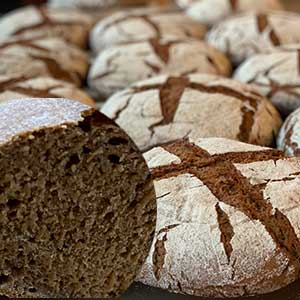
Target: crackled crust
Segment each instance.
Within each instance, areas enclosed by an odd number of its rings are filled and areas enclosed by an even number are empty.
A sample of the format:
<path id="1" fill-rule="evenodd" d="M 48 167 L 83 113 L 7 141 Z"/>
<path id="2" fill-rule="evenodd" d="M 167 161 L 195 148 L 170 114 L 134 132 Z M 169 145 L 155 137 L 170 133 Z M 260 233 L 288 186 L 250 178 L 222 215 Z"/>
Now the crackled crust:
<path id="1" fill-rule="evenodd" d="M 104 8 L 109 8 L 118 6 L 145 5 L 149 4 L 162 5 L 168 4 L 170 2 L 167 0 L 51 0 L 49 1 L 49 5 L 50 7 L 59 8 L 76 8 L 90 12 L 95 9 Z"/>
<path id="2" fill-rule="evenodd" d="M 298 28 L 300 23 L 300 18 L 298 14 L 287 12 L 271 12 L 269 13 L 247 13 L 233 17 L 220 23 L 211 30 L 207 38 L 208 42 L 228 55 L 234 64 L 238 65 L 240 63 L 246 58 L 256 53 L 260 53 L 278 46 L 292 43 L 296 43 L 300 41 L 300 32 L 295 28 Z"/>
<path id="3" fill-rule="evenodd" d="M 189 136 L 193 138 L 218 136 L 261 145 L 271 145 L 282 123 L 279 114 L 269 101 L 255 92 L 250 86 L 236 82 L 232 80 L 213 76 L 195 74 L 187 76 L 161 76 L 137 83 L 130 88 L 114 95 L 103 105 L 102 112 L 114 120 L 127 131 L 140 148 L 144 151 L 154 146 Z"/>
<path id="4" fill-rule="evenodd" d="M 12 36 L 16 36 L 25 38 L 46 37 L 52 37 L 54 36 L 64 38 L 69 42 L 77 45 L 81 47 L 85 47 L 89 31 L 91 28 L 94 22 L 93 18 L 81 12 L 74 10 L 66 10 L 42 7 L 26 6 L 26 7 L 15 10 L 2 17 L 0 21 L 0 39 L 4 40 Z"/>
<path id="5" fill-rule="evenodd" d="M 250 11 L 263 12 L 270 10 L 283 10 L 283 7 L 279 0 L 200 0 L 202 1 L 194 0 L 176 0 L 177 4 L 186 11 L 188 15 L 204 24 L 211 26 L 216 24 L 221 21 L 230 16 L 238 13 Z"/>
<path id="6" fill-rule="evenodd" d="M 180 12 L 152 10 L 152 11 L 146 8 L 130 11 L 120 11 L 98 22 L 91 32 L 90 39 L 90 45 L 94 52 L 97 53 L 105 48 L 118 44 L 142 41 L 149 39 L 170 38 L 170 37 L 179 39 L 183 38 L 192 37 L 199 39 L 203 39 L 206 33 L 206 27 L 193 20 L 189 17 Z"/>
<path id="7" fill-rule="evenodd" d="M 0 43 L 0 55 L 10 55 L 23 56 L 43 61 L 51 76 L 58 79 L 63 79 L 71 82 L 80 85 L 86 75 L 89 64 L 89 60 L 87 54 L 79 48 L 66 42 L 62 39 L 55 37 L 50 38 L 12 38 L 8 39 L 4 42 Z"/>
<path id="8" fill-rule="evenodd" d="M 294 156 L 300 156 L 300 109 L 298 109 L 292 113 L 285 121 L 280 131 L 277 139 L 277 143 L 278 149 L 283 150 L 287 155 Z"/>
<path id="9" fill-rule="evenodd" d="M 287 159 L 281 151 L 245 144 L 230 140 L 214 138 L 209 139 L 185 140 L 153 149 L 144 155 L 153 175 L 157 195 L 158 213 L 156 236 L 147 260 L 137 280 L 150 285 L 192 295 L 212 297 L 223 297 L 242 296 L 266 293 L 280 288 L 297 279 L 299 274 L 300 232 L 299 214 L 300 176 L 298 159 Z"/>
<path id="10" fill-rule="evenodd" d="M 41 77 L 33 79 L 27 79 L 24 77 L 14 77 L 0 76 L 0 103 L 15 99 L 24 98 L 62 98 L 74 100 L 78 101 L 89 106 L 96 107 L 96 104 L 92 98 L 86 93 L 75 86 L 64 81 L 57 80 L 49 77 Z"/>
<path id="11" fill-rule="evenodd" d="M 258 54 L 251 57 L 244 62 L 235 72 L 234 78 L 242 82 L 249 83 L 264 95 L 271 99 L 274 105 L 276 106 L 283 116 L 286 116 L 295 110 L 300 106 L 300 46 L 296 44 L 285 48 L 279 47 L 279 49 L 273 52 L 265 54 Z"/>
<path id="12" fill-rule="evenodd" d="M 196 73 L 204 73 L 218 75 L 229 76 L 231 72 L 231 66 L 226 56 L 204 42 L 191 39 L 153 39 L 148 41 L 115 46 L 100 52 L 89 72 L 88 81 L 89 85 L 97 90 L 102 96 L 108 96 L 117 91 L 127 87 L 137 81 L 158 75 L 167 74 L 171 74 L 175 76 Z"/>

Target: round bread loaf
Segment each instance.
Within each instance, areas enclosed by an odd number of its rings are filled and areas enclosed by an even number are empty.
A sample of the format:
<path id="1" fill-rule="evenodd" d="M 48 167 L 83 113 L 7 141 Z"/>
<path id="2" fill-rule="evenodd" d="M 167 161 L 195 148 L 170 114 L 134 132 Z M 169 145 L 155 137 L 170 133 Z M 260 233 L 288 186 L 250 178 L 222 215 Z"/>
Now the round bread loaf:
<path id="1" fill-rule="evenodd" d="M 9 37 L 16 36 L 25 38 L 46 37 L 54 36 L 62 38 L 73 44 L 75 44 L 85 48 L 89 32 L 94 23 L 93 18 L 88 15 L 78 11 L 68 9 L 66 10 L 42 7 L 28 6 L 13 11 L 0 18 L 0 39 L 4 40 Z"/>
<path id="2" fill-rule="evenodd" d="M 250 84 L 263 94 L 269 98 L 278 109 L 283 116 L 286 116 L 295 110 L 300 106 L 300 45 L 290 49 L 281 49 L 275 52 L 264 54 L 257 54 L 247 59 L 236 71 L 234 76 L 237 80 Z"/>
<path id="3" fill-rule="evenodd" d="M 285 286 L 299 278 L 300 230 L 300 162 L 296 159 L 288 158 L 280 151 L 224 139 L 210 138 L 211 139 L 185 140 L 153 149 L 144 155 L 151 170 L 157 195 L 158 215 L 155 238 L 147 260 L 138 278 L 141 282 L 153 286 L 193 295 L 210 297 L 233 297 L 267 293 Z"/>
<path id="4" fill-rule="evenodd" d="M 231 18 L 220 23 L 211 30 L 207 38 L 208 42 L 223 52 L 227 53 L 233 63 L 237 65 L 243 61 L 246 58 L 254 54 L 269 50 L 277 46 L 300 42 L 300 32 L 298 28 L 300 25 L 300 15 L 289 12 L 271 12 L 269 13 L 248 13 L 239 15 Z"/>
<path id="5" fill-rule="evenodd" d="M 59 64 L 56 60 L 50 58 L 42 57 L 24 56 L 22 53 L 21 55 L 15 54 L 0 54 L 0 76 L 15 77 L 19 77 L 32 78 L 45 76 L 54 78 L 75 84 L 79 85 L 78 79 L 77 75 L 73 77 L 73 74 L 68 71 L 64 69 L 63 65 Z"/>
<path id="6" fill-rule="evenodd" d="M 0 144 L 1 160 L 0 167 L 1 203 L 0 234 L 1 246 L 0 269 L 0 293 L 15 298 L 39 297 L 46 298 L 101 298 L 118 296 L 127 289 L 138 273 L 148 253 L 155 228 L 156 212 L 155 196 L 150 174 L 144 159 L 128 136 L 113 122 L 99 112 L 78 102 L 62 99 L 10 100 L 0 106 Z"/>
<path id="7" fill-rule="evenodd" d="M 92 98 L 86 93 L 75 86 L 64 81 L 57 80 L 49 77 L 41 77 L 33 79 L 27 79 L 23 77 L 14 77 L 0 76 L 0 103 L 15 99 L 26 98 L 62 98 L 75 100 L 87 105 L 94 107 L 96 107 L 96 104 Z"/>
<path id="8" fill-rule="evenodd" d="M 258 94 L 250 86 L 227 79 L 212 76 L 195 74 L 187 76 L 171 77 L 163 76 L 154 78 L 134 84 L 131 88 L 114 95 L 103 105 L 102 112 L 117 122 L 133 139 L 140 149 L 144 151 L 157 145 L 183 138 L 188 136 L 195 139 L 202 137 L 223 137 L 261 145 L 272 145 L 282 123 L 280 116 L 268 99 Z"/>
<path id="9" fill-rule="evenodd" d="M 177 4 L 181 7 L 185 9 L 187 14 L 188 15 L 202 23 L 211 26 L 216 24 L 232 15 L 243 12 L 252 11 L 260 12 L 264 12 L 270 10 L 283 10 L 283 7 L 279 0 L 188 0 L 176 0 Z"/>
<path id="10" fill-rule="evenodd" d="M 164 5 L 169 3 L 171 1 L 165 0 L 50 0 L 49 2 L 49 6 L 52 7 L 59 8 L 63 7 L 66 8 L 76 8 L 90 12 L 91 11 L 97 9 L 109 8 L 114 6 L 141 5 L 151 4 L 160 5 Z"/>
<path id="11" fill-rule="evenodd" d="M 292 113 L 285 121 L 279 133 L 277 140 L 277 144 L 279 149 L 284 151 L 287 155 L 294 156 L 300 156 L 300 109 L 298 109 Z"/>
<path id="12" fill-rule="evenodd" d="M 227 76 L 231 75 L 231 65 L 226 56 L 214 48 L 204 42 L 193 39 L 168 40 L 164 39 L 152 39 L 148 41 L 115 46 L 100 52 L 89 72 L 88 79 L 89 86 L 97 90 L 99 94 L 105 97 L 110 95 L 117 91 L 125 88 L 137 81 L 158 75 L 165 74 L 170 74 L 176 76 L 185 75 L 193 73 L 203 73 Z"/>
<path id="13" fill-rule="evenodd" d="M 118 12 L 98 22 L 91 32 L 90 39 L 90 44 L 93 51 L 97 53 L 108 47 L 115 45 L 126 43 L 139 42 L 150 39 L 171 38 L 181 39 L 182 38 L 193 37 L 199 39 L 203 39 L 206 33 L 206 27 L 193 20 L 189 17 L 179 12 L 151 10 L 147 9 L 137 9 L 139 10 L 125 11 Z"/>
<path id="14" fill-rule="evenodd" d="M 86 76 L 89 64 L 89 60 L 88 56 L 84 51 L 77 47 L 69 44 L 62 39 L 54 37 L 55 38 L 35 38 L 29 39 L 15 38 L 9 39 L 2 43 L 0 43 L 0 55 L 9 55 L 28 56 L 34 59 L 43 61 L 48 68 L 49 72 L 55 78 L 67 80 L 80 86 Z"/>

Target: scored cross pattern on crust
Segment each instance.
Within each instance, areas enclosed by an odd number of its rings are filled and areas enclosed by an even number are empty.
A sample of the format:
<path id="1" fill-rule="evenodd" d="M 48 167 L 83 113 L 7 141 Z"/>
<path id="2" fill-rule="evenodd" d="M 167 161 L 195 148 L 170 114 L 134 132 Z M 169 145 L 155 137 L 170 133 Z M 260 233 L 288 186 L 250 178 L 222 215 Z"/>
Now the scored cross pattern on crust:
<path id="1" fill-rule="evenodd" d="M 298 98 L 300 94 L 293 90 L 299 88 L 300 88 L 300 84 L 282 84 L 277 80 L 270 78 L 270 73 L 274 71 L 275 72 L 276 72 L 276 68 L 281 66 L 288 62 L 291 58 L 292 57 L 287 57 L 273 64 L 265 70 L 262 72 L 257 73 L 253 78 L 247 81 L 247 83 L 254 84 L 260 87 L 266 87 L 270 89 L 270 91 L 265 95 L 269 98 L 270 98 L 274 97 L 277 93 L 282 92 L 292 96 L 296 96 Z M 300 49 L 296 50 L 297 54 L 297 71 L 300 77 Z M 257 78 L 257 77 L 262 76 L 268 79 L 268 83 L 259 82 Z M 280 71 L 278 71 L 279 75 Z"/>
<path id="2" fill-rule="evenodd" d="M 214 67 L 218 74 L 222 74 L 220 67 L 213 57 L 213 55 L 210 55 L 209 51 L 202 51 L 201 44 L 195 44 L 191 41 L 179 39 L 173 39 L 170 41 L 165 41 L 161 39 L 157 38 L 151 38 L 144 42 L 148 42 L 156 56 L 160 59 L 161 62 L 167 66 L 170 60 L 170 55 L 172 47 L 176 46 L 181 44 L 186 45 L 189 47 L 198 47 L 198 54 L 203 54 L 209 64 Z M 106 77 L 118 72 L 116 64 L 112 69 L 111 67 L 115 58 L 119 56 L 118 47 L 116 53 L 109 58 L 106 63 L 106 67 L 108 70 L 96 75 L 91 79 L 98 80 Z M 150 62 L 145 59 L 143 62 L 146 66 L 150 67 L 154 74 L 158 74 L 163 73 L 162 67 Z M 197 72 L 198 68 L 197 66 L 190 69 L 180 75 L 188 75 Z M 125 43 L 124 46 L 129 45 Z"/>
<path id="3" fill-rule="evenodd" d="M 240 141 L 248 142 L 250 140 L 250 136 L 255 120 L 255 115 L 261 102 L 263 101 L 263 97 L 253 91 L 249 90 L 249 95 L 243 93 L 224 85 L 208 85 L 190 80 L 187 76 L 183 76 L 179 77 L 170 77 L 162 84 L 145 85 L 138 87 L 134 87 L 127 93 L 135 95 L 134 94 L 157 89 L 159 90 L 159 96 L 161 111 L 163 119 L 156 123 L 151 125 L 149 128 L 153 136 L 155 128 L 159 126 L 168 125 L 173 122 L 183 94 L 187 89 L 191 89 L 208 94 L 219 94 L 237 99 L 243 103 L 242 108 L 241 106 L 242 121 L 240 125 L 240 131 L 237 137 Z M 114 119 L 116 122 L 120 115 L 130 104 L 132 97 L 130 97 L 125 107 L 123 107 L 115 113 Z M 251 109 L 248 109 L 250 105 Z"/>
<path id="4" fill-rule="evenodd" d="M 5 42 L 0 44 L 0 51 L 15 46 L 24 47 L 30 49 L 39 51 L 36 53 L 30 53 L 28 52 L 27 56 L 32 59 L 42 61 L 45 65 L 49 73 L 52 77 L 74 83 L 76 84 L 82 80 L 80 74 L 75 71 L 70 70 L 66 70 L 56 59 L 53 55 L 51 50 L 44 46 L 38 45 L 34 42 L 39 40 L 39 38 L 33 38 L 31 39 L 22 39 L 15 41 L 11 41 Z"/>
<path id="5" fill-rule="evenodd" d="M 257 26 L 259 33 L 263 33 L 268 32 L 269 36 L 271 41 L 274 46 L 280 46 L 281 44 L 280 40 L 274 29 L 269 22 L 268 16 L 265 14 L 258 14 L 256 17 Z"/>
<path id="6" fill-rule="evenodd" d="M 51 91 L 60 88 L 68 87 L 69 88 L 74 89 L 75 87 L 67 84 L 65 85 L 62 83 L 53 85 L 47 88 L 38 88 L 26 86 L 18 85 L 31 79 L 25 78 L 27 77 L 19 76 L 21 77 L 17 77 L 10 79 L 4 80 L 0 82 L 0 93 L 3 93 L 7 91 L 22 94 L 36 98 L 57 98 L 57 95 L 56 95 Z"/>
<path id="7" fill-rule="evenodd" d="M 239 0 L 228 0 L 232 11 L 235 12 L 237 12 L 239 3 Z"/>
<path id="8" fill-rule="evenodd" d="M 104 25 L 101 31 L 101 35 L 102 34 L 108 29 L 113 26 L 116 26 L 126 21 L 137 20 L 142 20 L 153 29 L 155 35 L 153 36 L 156 38 L 160 38 L 161 36 L 161 31 L 159 27 L 155 22 L 151 20 L 151 15 L 149 14 L 141 14 L 139 15 L 126 15 L 116 20 L 112 20 L 112 21 Z M 131 34 L 126 32 L 127 31 L 122 31 L 122 33 L 126 36 L 131 36 Z"/>
<path id="9" fill-rule="evenodd" d="M 300 251 L 300 243 L 293 227 L 288 218 L 268 201 L 264 197 L 261 185 L 252 185 L 249 180 L 235 167 L 235 164 L 246 164 L 255 162 L 272 160 L 276 161 L 284 158 L 284 154 L 280 151 L 272 150 L 245 152 L 228 153 L 212 155 L 205 150 L 185 140 L 175 143 L 162 146 L 164 150 L 180 158 L 182 163 L 156 167 L 151 170 L 152 176 L 155 181 L 176 177 L 180 175 L 189 174 L 193 175 L 201 181 L 219 201 L 215 208 L 218 220 L 221 235 L 220 239 L 224 246 L 224 249 L 229 263 L 231 258 L 232 248 L 231 241 L 234 235 L 234 229 L 230 223 L 230 218 L 222 209 L 219 203 L 224 203 L 232 207 L 246 215 L 250 220 L 259 221 L 265 228 L 272 238 L 278 249 L 284 253 L 289 259 L 292 266 L 299 259 Z M 157 280 L 161 279 L 160 278 L 164 262 L 164 256 L 157 262 L 157 257 L 164 252 L 164 244 L 167 240 L 168 231 L 174 228 L 170 225 L 168 229 L 159 233 L 164 232 L 163 239 L 158 239 L 154 247 L 153 261 L 156 265 L 153 271 Z"/>
<path id="10" fill-rule="evenodd" d="M 36 12 L 40 15 L 41 19 L 41 21 L 36 24 L 24 26 L 21 27 L 23 28 L 18 29 L 11 34 L 16 36 L 20 35 L 29 31 L 36 30 L 34 29 L 50 28 L 54 26 L 68 26 L 79 25 L 83 25 L 83 22 L 80 22 L 80 20 L 65 22 L 66 21 L 53 20 L 49 14 L 47 8 L 46 8 L 42 6 L 37 6 L 39 7 L 35 7 Z"/>

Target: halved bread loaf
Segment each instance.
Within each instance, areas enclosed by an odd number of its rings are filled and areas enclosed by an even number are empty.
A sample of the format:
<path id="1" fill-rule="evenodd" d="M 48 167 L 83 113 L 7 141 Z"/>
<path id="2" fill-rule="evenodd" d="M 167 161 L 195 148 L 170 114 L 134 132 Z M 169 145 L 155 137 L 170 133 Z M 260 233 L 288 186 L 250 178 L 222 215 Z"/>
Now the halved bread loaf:
<path id="1" fill-rule="evenodd" d="M 111 297 L 120 295 L 132 283 L 149 251 L 155 225 L 156 207 L 153 186 L 148 168 L 137 148 L 126 134 L 112 121 L 97 111 L 78 102 L 62 99 L 28 99 L 27 101 L 13 100 L 3 104 L 0 111 L 0 207 L 0 293 L 12 297 Z"/>

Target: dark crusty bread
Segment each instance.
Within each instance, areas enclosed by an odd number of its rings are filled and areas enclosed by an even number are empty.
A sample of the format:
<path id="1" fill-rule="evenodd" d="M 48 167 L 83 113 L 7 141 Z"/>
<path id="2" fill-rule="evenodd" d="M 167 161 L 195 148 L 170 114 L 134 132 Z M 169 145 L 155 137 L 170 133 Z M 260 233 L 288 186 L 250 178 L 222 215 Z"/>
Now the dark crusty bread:
<path id="1" fill-rule="evenodd" d="M 89 94 L 78 88 L 72 84 L 61 80 L 57 80 L 50 77 L 41 77 L 37 78 L 29 79 L 22 77 L 15 76 L 15 77 L 4 76 L 0 76 L 0 104 L 9 100 L 24 98 L 62 98 L 74 100 L 90 106 L 92 107 L 96 107 L 96 104 Z"/>
<path id="2" fill-rule="evenodd" d="M 69 9 L 66 10 L 62 9 L 57 9 L 45 7 L 31 6 L 27 6 L 15 10 L 0 18 L 0 41 L 12 36 L 25 38 L 46 37 L 60 37 L 73 44 L 75 44 L 81 47 L 86 47 L 89 31 L 93 25 L 94 21 L 93 17 L 80 11 Z"/>
<path id="3" fill-rule="evenodd" d="M 120 295 L 131 283 L 137 274 L 148 253 L 155 228 L 156 208 L 153 186 L 148 168 L 142 156 L 130 139 L 116 124 L 96 110 L 77 102 L 63 99 L 28 99 L 27 101 L 13 100 L 3 104 L 0 111 L 0 187 L 1 191 L 0 204 L 0 292 L 5 295 L 15 297 L 111 297 Z"/>
<path id="4" fill-rule="evenodd" d="M 187 38 L 204 39 L 207 29 L 206 27 L 180 12 L 169 10 L 161 10 L 145 8 L 134 10 L 121 10 L 99 21 L 94 27 L 90 35 L 90 45 L 94 53 L 99 53 L 105 48 L 126 43 L 139 42 L 151 39 L 157 40 L 163 38 L 183 39 Z"/>
<path id="5" fill-rule="evenodd" d="M 150 150 L 153 146 L 188 137 L 196 138 L 211 137 L 221 137 L 259 145 L 268 146 L 275 143 L 274 139 L 283 123 L 275 108 L 268 99 L 260 95 L 250 86 L 233 80 L 220 77 L 202 74 L 192 74 L 183 76 L 161 76 L 134 83 L 131 87 L 110 97 L 101 109 L 103 113 L 117 122 L 131 137 L 142 151 Z"/>
<path id="6" fill-rule="evenodd" d="M 288 116 L 288 117 L 285 121 L 278 135 L 277 140 L 277 145 L 279 149 L 284 151 L 287 155 L 300 157 L 300 134 L 299 136 L 300 128 L 300 108 L 298 108 L 298 109 Z"/>
<path id="7" fill-rule="evenodd" d="M 150 150 L 145 155 L 153 177 L 157 197 L 158 215 L 155 239 L 146 263 L 138 279 L 147 284 L 181 293 L 210 297 L 226 297 L 243 296 L 271 292 L 284 286 L 299 278 L 300 262 L 300 161 L 295 158 L 288 158 L 280 151 L 226 139 L 210 138 L 194 140 L 183 140 Z"/>
<path id="8" fill-rule="evenodd" d="M 13 74 L 17 73 L 30 77 L 34 77 L 43 75 L 47 75 L 54 78 L 70 82 L 80 86 L 88 71 L 89 61 L 88 55 L 81 49 L 64 41 L 63 39 L 57 38 L 31 38 L 26 39 L 20 38 L 10 38 L 0 44 L 0 49 L 1 65 L 0 74 Z M 19 67 L 25 64 L 27 65 L 24 67 Z"/>

